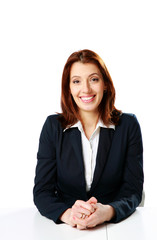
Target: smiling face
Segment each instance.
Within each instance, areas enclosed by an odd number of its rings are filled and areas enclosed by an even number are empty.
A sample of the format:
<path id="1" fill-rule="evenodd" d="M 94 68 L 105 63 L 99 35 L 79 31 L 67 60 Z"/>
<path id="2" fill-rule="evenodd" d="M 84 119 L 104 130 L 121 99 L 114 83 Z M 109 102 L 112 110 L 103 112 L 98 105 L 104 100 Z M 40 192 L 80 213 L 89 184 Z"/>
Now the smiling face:
<path id="1" fill-rule="evenodd" d="M 70 91 L 75 102 L 78 107 L 80 115 L 81 114 L 85 112 L 92 112 L 97 114 L 98 112 L 98 107 L 103 97 L 104 91 L 106 89 L 102 75 L 99 70 L 99 69 L 95 64 L 91 63 L 86 63 L 76 62 L 72 64 L 72 65 L 70 73 Z"/>

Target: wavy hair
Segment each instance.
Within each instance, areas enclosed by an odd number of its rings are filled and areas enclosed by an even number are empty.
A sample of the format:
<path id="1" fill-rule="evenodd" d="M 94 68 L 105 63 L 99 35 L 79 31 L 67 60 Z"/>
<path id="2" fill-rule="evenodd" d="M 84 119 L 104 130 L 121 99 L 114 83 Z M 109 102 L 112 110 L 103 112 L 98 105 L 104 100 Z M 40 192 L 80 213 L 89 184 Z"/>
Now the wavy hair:
<path id="1" fill-rule="evenodd" d="M 107 87 L 107 91 L 105 91 L 101 102 L 99 105 L 98 109 L 100 118 L 101 118 L 105 125 L 109 126 L 107 125 L 113 124 L 118 125 L 120 116 L 121 115 L 121 111 L 117 110 L 114 105 L 115 103 L 115 89 L 111 77 L 105 64 L 98 54 L 90 50 L 86 49 L 72 53 L 68 58 L 63 70 L 62 79 L 61 99 L 61 103 L 62 113 L 60 114 L 59 119 L 61 122 L 63 128 L 65 128 L 74 124 L 79 120 L 81 121 L 77 105 L 76 105 L 70 92 L 70 73 L 72 64 L 76 62 L 80 62 L 84 64 L 87 63 L 92 63 L 96 65 L 101 73 L 103 77 L 104 82 Z"/>

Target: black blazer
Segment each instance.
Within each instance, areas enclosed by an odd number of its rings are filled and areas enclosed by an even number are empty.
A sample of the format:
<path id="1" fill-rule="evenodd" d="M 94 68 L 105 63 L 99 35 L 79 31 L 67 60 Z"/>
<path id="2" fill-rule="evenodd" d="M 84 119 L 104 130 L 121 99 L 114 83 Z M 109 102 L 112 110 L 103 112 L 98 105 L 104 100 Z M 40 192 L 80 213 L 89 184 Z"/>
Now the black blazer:
<path id="1" fill-rule="evenodd" d="M 108 204 L 114 207 L 116 215 L 112 222 L 118 222 L 132 214 L 141 201 L 143 188 L 143 152 L 141 132 L 140 127 L 135 115 L 131 114 L 122 114 L 120 118 L 120 123 L 115 129 L 105 128 L 101 128 L 100 133 L 95 172 L 94 173 L 94 177 L 90 191 L 86 193 L 86 188 L 82 150 L 81 139 L 81 134 L 78 128 L 70 128 L 64 132 L 58 119 L 58 115 L 52 115 L 48 117 L 44 125 L 40 136 L 39 147 L 37 156 L 38 160 L 36 169 L 35 184 L 33 191 L 34 195 L 34 202 L 41 214 L 51 219 L 56 223 L 60 223 L 59 217 L 66 209 L 71 208 L 75 201 L 79 199 L 86 201 L 93 196 L 100 202 L 103 204 Z"/>

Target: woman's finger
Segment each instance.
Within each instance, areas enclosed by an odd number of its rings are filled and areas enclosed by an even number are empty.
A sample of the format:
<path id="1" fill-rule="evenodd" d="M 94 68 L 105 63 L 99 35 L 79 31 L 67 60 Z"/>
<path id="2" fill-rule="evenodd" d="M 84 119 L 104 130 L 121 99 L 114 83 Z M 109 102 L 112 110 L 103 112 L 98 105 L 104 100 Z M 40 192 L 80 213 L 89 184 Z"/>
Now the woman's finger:
<path id="1" fill-rule="evenodd" d="M 85 202 L 81 200 L 77 200 L 73 206 L 72 208 L 73 210 L 78 212 L 83 213 L 86 215 L 88 215 L 94 212 L 95 210 L 93 206 L 89 203 Z"/>
<path id="2" fill-rule="evenodd" d="M 80 219 L 84 219 L 88 216 L 83 213 L 75 212 L 77 213 L 73 213 L 73 216 L 78 218 Z"/>
<path id="3" fill-rule="evenodd" d="M 74 205 L 79 206 L 88 210 L 91 211 L 93 207 L 92 207 L 90 203 L 80 200 L 77 200 Z"/>
<path id="4" fill-rule="evenodd" d="M 83 226 L 78 224 L 77 227 L 77 229 L 82 230 L 88 229 L 87 228 Z"/>
<path id="5" fill-rule="evenodd" d="M 74 215 L 78 213 L 81 214 L 83 214 L 89 216 L 94 210 L 93 206 L 92 209 L 92 211 L 90 211 L 86 209 L 79 206 L 75 206 L 75 204 L 72 208 L 72 211 Z"/>
<path id="6" fill-rule="evenodd" d="M 91 197 L 87 202 L 87 203 L 92 204 L 92 203 L 95 204 L 97 203 L 97 199 L 95 197 Z"/>
<path id="7" fill-rule="evenodd" d="M 75 217 L 74 215 L 73 217 L 73 221 L 74 219 L 75 224 L 83 226 L 85 228 L 91 227 L 90 228 L 94 226 L 98 225 L 99 221 L 98 214 L 95 212 L 88 217 L 84 219 Z"/>

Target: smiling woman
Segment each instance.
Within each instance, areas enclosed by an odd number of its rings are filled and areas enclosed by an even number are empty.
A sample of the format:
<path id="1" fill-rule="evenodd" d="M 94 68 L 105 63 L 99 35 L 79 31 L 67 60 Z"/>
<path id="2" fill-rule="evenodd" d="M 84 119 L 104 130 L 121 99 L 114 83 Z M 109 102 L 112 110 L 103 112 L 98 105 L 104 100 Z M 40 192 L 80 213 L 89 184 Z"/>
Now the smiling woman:
<path id="1" fill-rule="evenodd" d="M 81 122 L 81 112 L 77 103 L 94 103 L 85 105 L 87 109 L 95 105 L 98 107 L 97 112 L 100 117 L 107 126 L 111 124 L 111 122 L 117 125 L 119 120 L 119 115 L 122 113 L 116 109 L 114 105 L 115 101 L 115 89 L 110 75 L 105 64 L 98 54 L 90 50 L 85 50 L 81 51 L 75 52 L 68 58 L 63 71 L 62 80 L 62 91 L 61 104 L 63 112 L 62 116 L 60 118 L 63 127 L 66 127 L 68 125 L 72 125 L 78 121 L 78 118 Z M 76 97 L 76 94 L 81 94 L 81 95 Z M 79 91 L 81 93 L 76 93 Z M 96 91 L 98 91 L 96 95 Z"/>
<path id="2" fill-rule="evenodd" d="M 134 212 L 136 208 L 141 202 L 143 186 L 143 154 L 142 139 L 140 127 L 135 115 L 123 113 L 115 108 L 114 104 L 115 100 L 115 91 L 113 83 L 109 73 L 102 59 L 95 52 L 88 50 L 74 52 L 68 59 L 63 70 L 62 81 L 62 92 L 61 99 L 62 113 L 49 116 L 44 125 L 40 137 L 34 191 L 34 201 L 41 214 L 51 219 L 57 223 L 63 222 L 80 229 L 92 228 L 107 221 L 118 222 L 124 219 Z"/>

